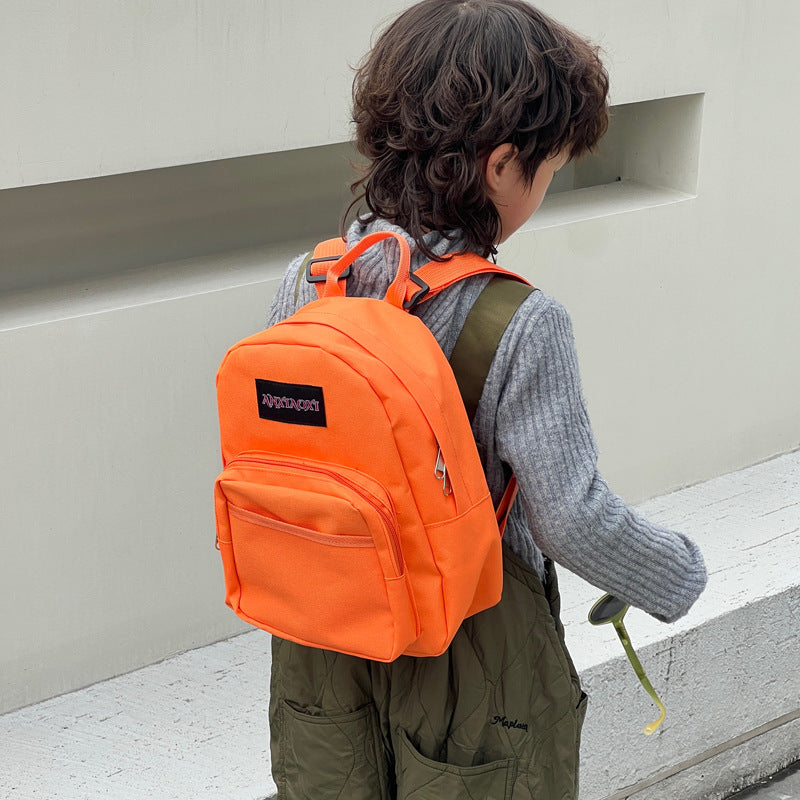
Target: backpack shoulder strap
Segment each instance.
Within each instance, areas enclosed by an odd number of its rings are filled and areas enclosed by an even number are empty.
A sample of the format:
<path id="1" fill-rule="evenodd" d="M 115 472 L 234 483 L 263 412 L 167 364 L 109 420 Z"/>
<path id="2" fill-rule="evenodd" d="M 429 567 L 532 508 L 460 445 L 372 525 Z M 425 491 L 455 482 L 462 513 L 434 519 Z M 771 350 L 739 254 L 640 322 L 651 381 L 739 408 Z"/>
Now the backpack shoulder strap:
<path id="1" fill-rule="evenodd" d="M 411 308 L 419 302 L 429 299 L 448 287 L 465 278 L 473 275 L 491 273 L 504 276 L 516 282 L 528 283 L 523 277 L 502 268 L 475 253 L 460 253 L 443 262 L 428 262 L 411 274 L 407 286 L 405 308 Z"/>

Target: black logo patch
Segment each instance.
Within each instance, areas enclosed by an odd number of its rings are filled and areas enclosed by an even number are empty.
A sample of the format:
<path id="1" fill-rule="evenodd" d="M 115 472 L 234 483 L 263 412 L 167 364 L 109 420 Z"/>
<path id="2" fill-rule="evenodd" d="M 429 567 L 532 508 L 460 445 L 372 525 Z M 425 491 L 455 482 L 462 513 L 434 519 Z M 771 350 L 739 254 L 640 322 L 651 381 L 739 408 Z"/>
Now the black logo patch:
<path id="1" fill-rule="evenodd" d="M 293 424 L 326 427 L 326 419 L 324 399 L 322 387 L 298 384 L 292 384 L 260 379 L 255 379 L 256 386 L 259 416 L 263 419 Z"/>

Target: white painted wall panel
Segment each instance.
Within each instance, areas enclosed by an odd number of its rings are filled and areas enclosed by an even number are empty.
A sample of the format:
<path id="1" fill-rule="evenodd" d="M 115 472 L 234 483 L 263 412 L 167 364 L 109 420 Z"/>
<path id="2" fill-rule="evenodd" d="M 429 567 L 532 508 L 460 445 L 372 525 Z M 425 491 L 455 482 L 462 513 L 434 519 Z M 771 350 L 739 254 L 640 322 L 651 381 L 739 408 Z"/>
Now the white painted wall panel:
<path id="1" fill-rule="evenodd" d="M 260 284 L 256 295 L 249 286 L 137 304 L 121 302 L 50 322 L 26 325 L 0 333 L 3 379 L 0 388 L 0 417 L 7 422 L 0 471 L 0 621 L 0 710 L 23 705 L 224 637 L 246 628 L 225 606 L 221 567 L 214 543 L 213 482 L 220 468 L 214 375 L 228 344 L 263 325 L 269 284 Z M 248 297 L 260 298 L 247 310 Z"/>
<path id="2" fill-rule="evenodd" d="M 96 176 L 342 141 L 346 138 L 350 73 L 347 63 L 358 60 L 377 21 L 401 7 L 403 3 L 352 0 L 345 5 L 309 0 L 180 0 L 176 2 L 83 0 L 66 4 L 44 0 L 5 0 L 0 11 L 0 110 L 0 188 Z"/>
<path id="3" fill-rule="evenodd" d="M 82 0 L 70 4 L 44 0 L 5 0 L 0 11 L 0 107 L 4 124 L 0 128 L 0 188 L 102 175 L 343 141 L 348 135 L 349 67 L 362 56 L 374 28 L 408 4 L 394 0 L 351 0 L 345 5 L 309 0 L 180 0 L 176 2 Z M 790 0 L 706 0 L 701 4 L 688 0 L 545 0 L 539 6 L 598 41 L 605 49 L 613 81 L 613 101 L 619 103 L 708 90 L 711 77 L 736 86 L 764 73 L 763 58 L 791 52 L 791 37 L 800 22 L 800 8 Z M 752 45 L 765 36 L 770 40 L 767 53 Z"/>

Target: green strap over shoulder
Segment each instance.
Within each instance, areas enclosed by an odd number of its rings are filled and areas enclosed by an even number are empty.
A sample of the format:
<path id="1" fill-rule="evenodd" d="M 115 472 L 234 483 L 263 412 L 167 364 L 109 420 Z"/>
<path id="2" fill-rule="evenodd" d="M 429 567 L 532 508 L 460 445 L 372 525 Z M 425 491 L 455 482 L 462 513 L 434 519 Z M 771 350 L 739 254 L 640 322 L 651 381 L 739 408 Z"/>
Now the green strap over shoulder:
<path id="1" fill-rule="evenodd" d="M 516 310 L 535 288 L 505 276 L 496 275 L 487 283 L 468 314 L 450 358 L 450 363 L 456 378 L 470 421 L 474 419 L 489 370 L 499 343 Z"/>
<path id="2" fill-rule="evenodd" d="M 295 283 L 294 296 L 294 305 L 296 308 L 298 300 L 301 283 L 306 273 L 309 262 L 313 259 L 313 251 L 308 253 L 300 265 Z"/>

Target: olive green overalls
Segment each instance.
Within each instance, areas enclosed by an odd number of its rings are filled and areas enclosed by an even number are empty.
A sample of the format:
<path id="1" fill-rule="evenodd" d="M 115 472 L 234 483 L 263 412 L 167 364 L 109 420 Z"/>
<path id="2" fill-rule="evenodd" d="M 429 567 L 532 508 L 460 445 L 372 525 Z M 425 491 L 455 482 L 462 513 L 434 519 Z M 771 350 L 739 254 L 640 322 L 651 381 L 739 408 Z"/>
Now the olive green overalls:
<path id="1" fill-rule="evenodd" d="M 504 588 L 501 603 L 465 620 L 447 651 L 439 657 L 423 658 L 404 656 L 388 664 L 306 647 L 274 637 L 270 708 L 272 767 L 280 800 L 573 800 L 577 797 L 579 742 L 586 701 L 564 642 L 556 577 L 551 565 L 547 590 L 527 565 L 506 548 L 504 555 Z"/>

